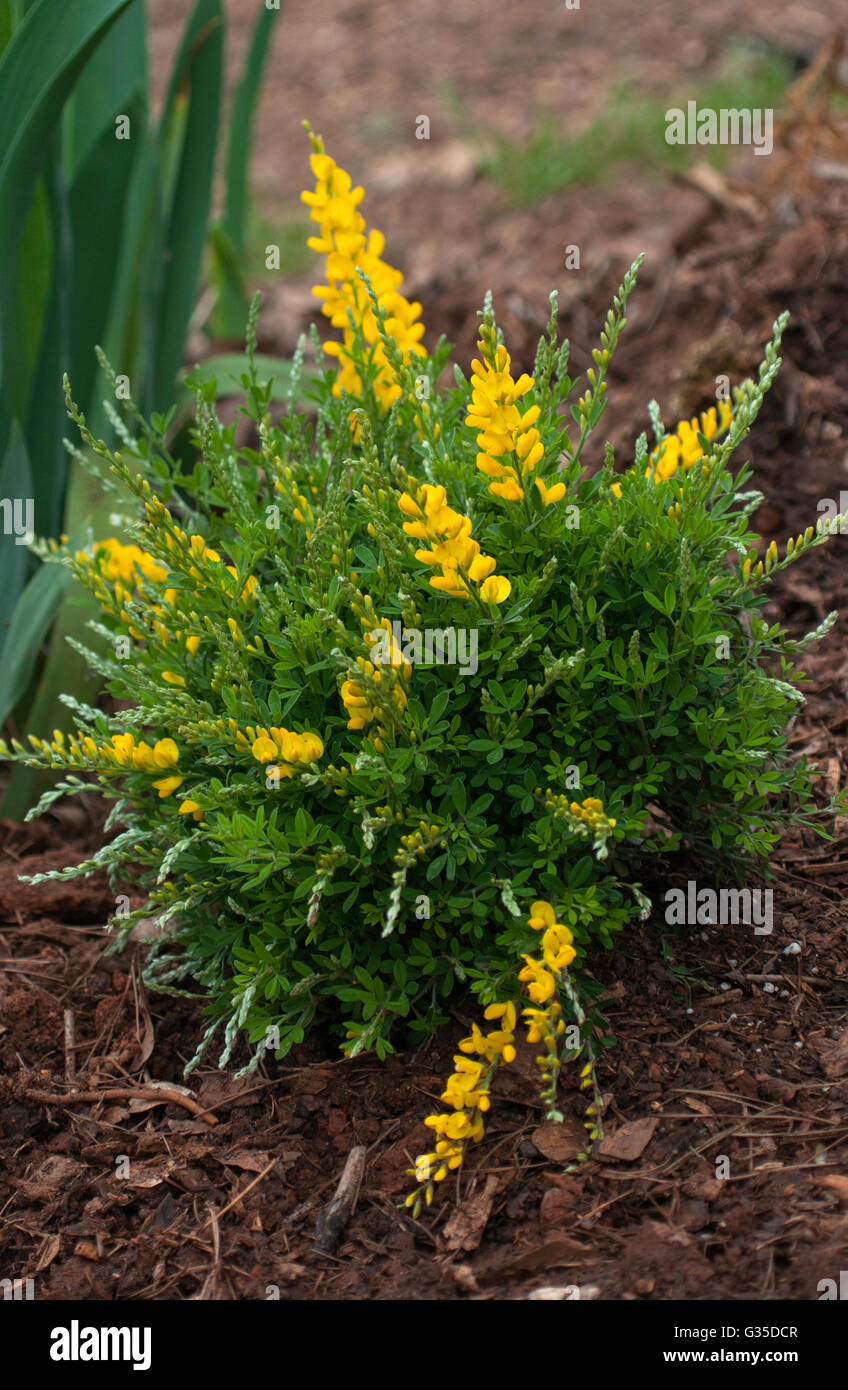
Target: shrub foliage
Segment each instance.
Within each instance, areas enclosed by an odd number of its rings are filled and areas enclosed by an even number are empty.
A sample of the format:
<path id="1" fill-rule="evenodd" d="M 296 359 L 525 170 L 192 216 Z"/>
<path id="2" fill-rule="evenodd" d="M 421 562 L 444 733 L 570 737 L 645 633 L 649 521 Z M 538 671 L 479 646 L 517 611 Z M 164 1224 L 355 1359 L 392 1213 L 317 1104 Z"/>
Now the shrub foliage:
<path id="1" fill-rule="evenodd" d="M 801 701 L 793 659 L 802 646 L 759 616 L 773 573 L 828 537 L 827 522 L 758 560 L 748 466 L 731 467 L 779 367 L 780 319 L 757 377 L 668 435 L 655 403 L 622 473 L 592 439 L 607 404 L 607 377 L 639 262 L 617 292 L 580 388 L 553 310 L 531 374 L 516 374 L 488 301 L 482 310 L 478 361 L 446 374 L 447 346 L 424 352 L 419 314 L 358 209 L 362 194 L 313 137 L 312 248 L 326 259 L 326 282 L 316 292 L 340 339 L 316 347 L 317 373 L 304 382 L 300 349 L 287 408 L 273 420 L 270 383 L 244 377 L 248 427 L 217 418 L 214 382 L 196 385 L 195 466 L 186 472 L 166 448 L 167 418 L 147 423 L 129 405 L 119 453 L 92 437 L 68 394 L 69 411 L 102 482 L 137 500 L 130 546 L 99 536 L 83 551 L 43 546 L 91 589 L 104 614 L 88 657 L 121 704 L 113 715 L 75 703 L 77 734 L 14 746 L 12 756 L 62 773 L 41 804 L 96 783 L 113 802 L 110 838 L 97 855 L 64 874 L 108 868 L 116 893 L 143 892 L 144 906 L 112 919 L 122 942 L 137 917 L 156 914 L 163 930 L 147 956 L 147 980 L 160 991 L 202 991 L 211 1020 L 192 1065 L 217 1034 L 222 1065 L 242 1032 L 253 1043 L 252 1066 L 264 1055 L 284 1056 L 318 1019 L 333 1025 L 349 1055 L 434 1029 L 456 987 L 470 988 L 501 1026 L 497 1047 L 474 1035 L 484 1061 L 503 1061 L 522 981 L 529 987 L 531 1035 L 555 1058 L 566 1017 L 583 1022 L 572 1056 L 601 1034 L 591 980 L 580 969 L 594 940 L 606 947 L 635 914 L 647 915 L 651 858 L 686 849 L 737 875 L 762 871 L 783 825 L 814 817 L 808 770 L 788 754 L 785 726 Z M 255 306 L 247 344 L 254 362 Z"/>

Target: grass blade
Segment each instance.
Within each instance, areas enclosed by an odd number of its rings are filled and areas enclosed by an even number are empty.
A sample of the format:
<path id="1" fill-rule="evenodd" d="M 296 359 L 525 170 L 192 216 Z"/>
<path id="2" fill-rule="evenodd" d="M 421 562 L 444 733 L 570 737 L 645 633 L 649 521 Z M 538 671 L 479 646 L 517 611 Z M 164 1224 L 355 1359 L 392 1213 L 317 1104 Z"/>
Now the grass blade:
<path id="1" fill-rule="evenodd" d="M 279 11 L 262 8 L 255 24 L 243 72 L 235 94 L 229 129 L 225 185 L 224 215 L 211 236 L 212 278 L 217 286 L 218 293 L 212 324 L 212 334 L 216 339 L 237 340 L 241 337 L 249 306 L 248 293 L 244 278 L 250 161 L 253 123 L 275 19 Z"/>
<path id="2" fill-rule="evenodd" d="M 0 544 L 0 655 L 4 652 L 9 623 L 18 597 L 25 586 L 29 563 L 29 552 L 26 545 L 16 543 L 16 537 L 11 533 L 3 534 Z M 18 422 L 13 421 L 8 445 L 0 467 L 0 497 L 9 501 L 12 506 L 15 499 L 24 502 L 33 496 L 32 474 L 26 444 Z M 14 523 L 14 512 L 9 529 Z"/>
<path id="3" fill-rule="evenodd" d="M 19 246 L 37 178 L 50 145 L 50 137 L 75 80 L 104 33 L 131 0 L 65 0 L 61 8 L 47 0 L 37 0 L 0 55 L 0 259 L 5 266 L 16 266 Z M 15 287 L 6 276 L 0 283 L 0 451 L 5 449 L 16 401 L 19 415 L 26 392 L 25 366 L 15 354 Z"/>
<path id="4" fill-rule="evenodd" d="M 224 225 L 237 251 L 243 256 L 245 249 L 245 234 L 248 196 L 249 154 L 252 144 L 252 128 L 262 81 L 263 70 L 268 55 L 274 20 L 279 11 L 262 9 L 256 22 L 244 70 L 235 95 L 229 130 L 226 175 Z M 237 331 L 242 332 L 243 320 Z"/>
<path id="5" fill-rule="evenodd" d="M 46 636 L 71 576 L 65 566 L 57 563 L 41 565 L 17 601 L 7 635 L 0 672 L 0 724 L 1 726 L 30 683 L 39 650 Z"/>
<path id="6" fill-rule="evenodd" d="M 198 0 L 188 23 L 173 72 L 162 126 L 163 136 L 181 105 L 185 111 L 185 127 L 171 196 L 166 203 L 165 270 L 159 300 L 161 317 L 156 345 L 152 403 L 155 409 L 166 409 L 173 391 L 175 378 L 181 364 L 187 326 L 194 306 L 208 224 L 217 138 L 222 79 L 224 26 L 220 0 Z"/>

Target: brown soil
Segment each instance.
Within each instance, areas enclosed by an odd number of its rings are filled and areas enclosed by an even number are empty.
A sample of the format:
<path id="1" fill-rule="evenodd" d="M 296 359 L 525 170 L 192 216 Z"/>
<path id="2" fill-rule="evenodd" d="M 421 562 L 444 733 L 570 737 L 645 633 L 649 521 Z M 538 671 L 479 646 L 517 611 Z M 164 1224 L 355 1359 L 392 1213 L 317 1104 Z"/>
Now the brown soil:
<path id="1" fill-rule="evenodd" d="M 681 940 L 655 920 L 591 960 L 618 1043 L 601 1061 L 608 1141 L 583 1171 L 564 1173 L 581 1134 L 575 1077 L 564 1077 L 562 1131 L 543 1129 L 532 1057 L 525 1048 L 500 1077 L 486 1140 L 418 1223 L 401 1208 L 409 1160 L 428 1140 L 423 1123 L 475 1008 L 460 1000 L 453 1024 L 418 1053 L 345 1062 L 320 1035 L 289 1059 L 241 1081 L 206 1064 L 193 1073 L 180 1104 L 155 1089 L 179 1084 L 203 1023 L 199 1003 L 146 994 L 140 981 L 141 944 L 109 957 L 101 924 L 115 897 L 100 877 L 24 890 L 15 876 L 77 862 L 102 840 L 95 798 L 80 817 L 62 813 L 25 828 L 0 825 L 0 1159 L 8 1191 L 0 1206 L 0 1267 L 7 1276 L 35 1278 L 38 1299 L 267 1298 L 269 1285 L 289 1299 L 481 1299 L 521 1297 L 543 1285 L 575 1285 L 601 1299 L 816 1299 L 819 1280 L 837 1277 L 848 1256 L 848 907 L 848 818 L 837 820 L 831 844 L 797 831 L 775 854 L 775 933 L 758 938 L 746 927 L 707 928 Z M 747 375 L 778 311 L 792 310 L 781 374 L 751 441 L 756 483 L 768 498 L 756 521 L 767 542 L 814 522 L 817 502 L 848 487 L 848 333 L 843 299 L 848 270 L 848 184 L 812 177 L 817 157 L 834 158 L 827 131 L 816 128 L 807 144 L 774 154 L 770 178 L 703 191 L 631 178 L 553 199 L 529 213 L 508 213 L 485 183 L 428 184 L 423 237 L 416 184 L 372 200 L 397 259 L 411 270 L 430 330 L 459 341 L 459 362 L 472 352 L 477 305 L 490 282 L 513 355 L 525 365 L 557 283 L 576 362 L 585 363 L 611 292 L 636 251 L 649 252 L 613 377 L 606 430 L 620 448 L 647 424 L 645 402 L 658 395 L 668 420 L 710 403 L 715 374 Z M 267 185 L 293 192 L 292 113 L 309 113 L 350 166 L 367 145 L 398 153 L 380 131 L 347 119 L 355 110 L 428 109 L 415 90 L 416 71 L 433 94 L 434 49 L 404 39 L 413 7 L 395 2 L 339 12 L 327 3 L 288 7 L 283 78 L 262 107 L 279 113 L 275 147 L 263 126 L 258 168 Z M 513 59 L 559 101 L 562 51 L 546 40 L 551 6 L 439 6 L 438 52 L 480 120 L 521 125 L 531 107 L 513 91 Z M 679 24 L 674 5 L 650 5 L 625 32 L 623 0 L 600 17 L 588 6 L 573 60 L 594 100 L 604 88 L 599 56 L 625 41 L 637 74 L 662 85 L 690 42 L 693 63 L 739 6 L 719 3 Z M 791 730 L 792 748 L 818 762 L 828 794 L 844 782 L 847 676 L 840 625 L 808 659 L 809 697 Z M 843 538 L 836 538 L 776 584 L 771 616 L 801 633 L 848 600 Z M 355 1145 L 368 1150 L 358 1204 L 332 1254 L 316 1250 L 316 1227 Z M 305 316 L 304 281 L 271 293 L 265 347 L 288 351 Z M 794 4 L 771 4 L 767 30 L 792 39 Z M 166 46 L 169 20 L 186 8 L 158 0 L 156 42 Z M 587 248 L 579 274 L 561 270 L 565 243 Z M 73 1052 L 62 1039 L 67 1010 L 73 1012 Z"/>

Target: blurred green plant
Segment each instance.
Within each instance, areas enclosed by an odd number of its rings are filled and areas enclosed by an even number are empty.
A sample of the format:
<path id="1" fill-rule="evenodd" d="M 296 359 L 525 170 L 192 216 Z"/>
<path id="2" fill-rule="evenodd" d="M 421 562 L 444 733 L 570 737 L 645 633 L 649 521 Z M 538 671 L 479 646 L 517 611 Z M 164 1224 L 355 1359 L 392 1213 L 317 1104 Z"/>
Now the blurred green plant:
<path id="1" fill-rule="evenodd" d="M 571 186 L 598 183 L 623 164 L 634 163 L 661 173 L 679 172 L 691 164 L 694 152 L 688 147 L 666 143 L 666 112 L 670 102 L 636 96 L 628 84 L 615 87 L 599 117 L 586 129 L 573 138 L 564 138 L 553 116 L 543 117 L 530 141 L 525 144 L 497 136 L 493 154 L 483 162 L 482 171 L 505 191 L 514 204 L 527 207 Z M 788 61 L 780 53 L 752 54 L 748 49 L 735 49 L 727 56 L 717 77 L 697 92 L 697 106 L 710 109 L 771 107 L 777 104 L 793 76 Z M 729 147 L 717 145 L 697 148 L 694 155 L 721 169 L 727 165 Z"/>
<path id="2" fill-rule="evenodd" d="M 101 343 L 124 388 L 147 414 L 172 401 L 196 298 L 206 240 L 210 241 L 217 294 L 212 333 L 242 335 L 249 308 L 242 269 L 252 117 L 276 11 L 262 6 L 230 117 L 223 217 L 210 233 L 209 221 L 222 99 L 225 20 L 221 0 L 197 0 L 185 25 L 158 125 L 151 124 L 145 0 L 0 0 L 0 254 L 8 271 L 0 284 L 0 498 L 32 500 L 39 535 L 66 533 L 80 542 L 106 526 L 117 499 L 107 498 L 78 453 L 69 463 L 63 440 L 62 372 L 69 371 L 96 437 L 115 440 L 114 412 L 102 398 L 117 391 L 98 366 L 93 347 Z M 90 599 L 55 566 L 41 567 L 18 537 L 4 536 L 0 561 L 0 723 L 24 710 L 27 726 L 68 726 L 59 690 L 89 699 L 98 686 L 65 639 L 81 637 L 91 612 Z M 0 810 L 17 819 L 41 791 L 29 772 L 17 769 Z"/>

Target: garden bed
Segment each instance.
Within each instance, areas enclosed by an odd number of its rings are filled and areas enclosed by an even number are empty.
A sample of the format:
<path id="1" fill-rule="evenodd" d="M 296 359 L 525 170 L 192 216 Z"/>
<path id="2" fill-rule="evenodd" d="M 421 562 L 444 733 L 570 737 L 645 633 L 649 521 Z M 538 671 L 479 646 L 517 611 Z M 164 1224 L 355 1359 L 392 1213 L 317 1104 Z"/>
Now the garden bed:
<path id="1" fill-rule="evenodd" d="M 74 862 L 99 844 L 101 816 L 94 797 L 85 808 L 23 828 L 3 824 L 0 851 L 0 1160 L 11 1188 L 0 1214 L 3 1271 L 36 1280 L 38 1298 L 266 1298 L 275 1285 L 283 1298 L 519 1298 L 545 1285 L 579 1285 L 584 1297 L 673 1299 L 816 1299 L 820 1280 L 837 1277 L 848 1252 L 848 945 L 848 820 L 837 821 L 832 844 L 796 831 L 775 854 L 774 932 L 760 937 L 746 926 L 708 927 L 682 936 L 663 924 L 659 883 L 653 921 L 592 952 L 588 967 L 609 991 L 605 1010 L 619 1042 L 599 1062 L 607 1138 L 585 1170 L 563 1173 L 581 1145 L 576 1073 L 563 1072 L 563 1128 L 544 1127 L 531 1049 L 499 1075 L 486 1138 L 418 1223 L 399 1206 L 408 1187 L 405 1171 L 428 1138 L 421 1121 L 442 1089 L 454 1047 L 478 1013 L 474 1001 L 458 1003 L 452 1024 L 419 1052 L 346 1061 L 321 1037 L 240 1082 L 233 1077 L 247 1050 L 222 1074 L 208 1057 L 189 1079 L 193 1109 L 156 1095 L 155 1083 L 179 1084 L 202 1022 L 200 1005 L 143 993 L 139 942 L 123 956 L 106 956 L 102 921 L 115 905 L 105 881 L 55 882 L 25 891 L 15 877 Z M 848 272 L 848 193 L 844 184 L 807 181 L 764 193 L 753 211 L 687 187 L 628 187 L 629 223 L 615 186 L 580 197 L 580 216 L 619 232 L 564 298 L 562 320 L 582 367 L 596 322 L 627 262 L 664 226 L 667 241 L 644 268 L 612 375 L 614 403 L 600 432 L 621 443 L 645 427 L 645 402 L 667 381 L 666 419 L 704 407 L 717 372 L 748 373 L 778 311 L 791 309 L 781 372 L 752 438 L 754 482 L 768 497 L 753 524 L 767 539 L 794 534 L 816 520 L 816 503 L 848 486 L 848 333 L 841 299 Z M 843 621 L 807 659 L 808 699 L 790 732 L 792 747 L 820 764 L 829 793 L 843 782 L 848 670 Z M 843 538 L 809 557 L 802 575 L 779 578 L 767 616 L 800 635 L 848 600 Z M 366 1167 L 356 1209 L 331 1255 L 316 1251 L 316 1220 L 331 1200 L 349 1152 L 365 1145 Z M 429 328 L 459 338 L 458 361 L 468 357 L 480 285 L 457 275 L 425 309 Z M 520 369 L 547 304 L 536 281 L 505 283 L 503 325 Z M 532 261 L 562 258 L 564 201 L 549 201 L 541 218 Z M 490 229 L 491 265 L 509 266 L 504 247 L 520 235 L 520 214 L 509 214 Z M 684 884 L 700 867 L 681 856 L 671 882 Z M 64 1046 L 65 1010 L 73 1011 L 73 1050 Z M 730 1158 L 730 1179 L 715 1178 L 720 1155 Z"/>

